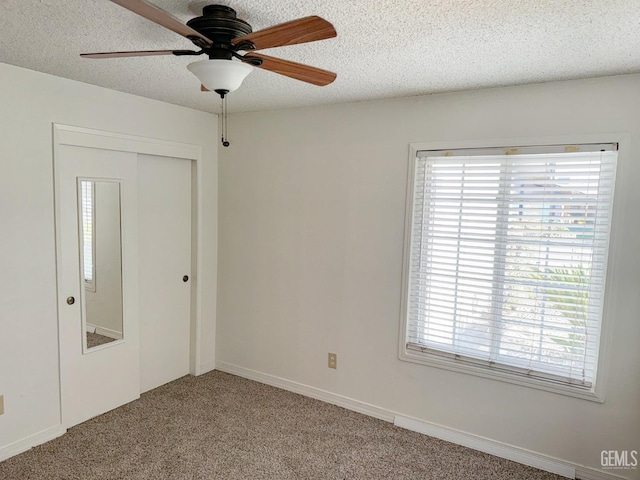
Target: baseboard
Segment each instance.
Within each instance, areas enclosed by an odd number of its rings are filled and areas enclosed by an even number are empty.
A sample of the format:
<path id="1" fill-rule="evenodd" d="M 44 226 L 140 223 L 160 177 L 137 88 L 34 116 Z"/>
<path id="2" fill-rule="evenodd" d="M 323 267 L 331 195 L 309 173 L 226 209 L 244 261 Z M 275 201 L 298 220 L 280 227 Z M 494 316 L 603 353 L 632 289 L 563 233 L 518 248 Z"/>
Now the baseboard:
<path id="1" fill-rule="evenodd" d="M 231 364 L 224 362 L 216 362 L 216 370 L 217 370 L 253 380 L 322 401 L 389 422 L 393 422 L 394 414 L 389 411 L 357 400 L 303 384 L 236 365 Z"/>
<path id="2" fill-rule="evenodd" d="M 201 375 L 207 373 L 216 369 L 216 363 L 215 361 L 211 361 L 200 365 L 198 369 L 196 371 L 196 375 Z"/>
<path id="3" fill-rule="evenodd" d="M 122 332 L 102 327 L 87 323 L 86 328 L 87 332 L 99 334 L 113 339 L 118 340 L 123 338 Z"/>
<path id="4" fill-rule="evenodd" d="M 563 476 L 567 478 L 585 480 L 624 480 L 624 478 L 617 475 L 566 461 L 544 454 L 500 442 L 483 437 L 440 425 L 404 416 L 396 415 L 394 423 L 397 426 L 486 453 L 502 458 Z"/>
<path id="5" fill-rule="evenodd" d="M 587 467 L 581 466 L 576 466 L 576 479 L 583 480 L 625 480 L 625 478 L 611 473 L 605 472 Z"/>
<path id="6" fill-rule="evenodd" d="M 22 453 L 36 446 L 54 439 L 64 434 L 67 430 L 61 425 L 57 425 L 12 443 L 0 448 L 0 461 L 3 461 L 18 454 Z"/>
<path id="7" fill-rule="evenodd" d="M 460 445 L 526 465 L 573 479 L 576 474 L 576 468 L 570 463 L 542 454 L 479 436 L 436 424 L 408 417 L 397 415 L 394 422 L 396 426 Z"/>
<path id="8" fill-rule="evenodd" d="M 216 362 L 215 369 L 316 399 L 382 420 L 394 423 L 394 425 L 490 454 L 569 478 L 584 480 L 620 480 L 625 478 L 606 472 L 579 465 L 543 454 L 507 444 L 476 435 L 401 415 L 395 412 L 347 397 L 279 377 L 225 362 Z"/>
<path id="9" fill-rule="evenodd" d="M 117 340 L 119 340 L 123 338 L 122 332 L 120 332 L 110 329 L 96 326 L 95 329 L 95 333 Z"/>

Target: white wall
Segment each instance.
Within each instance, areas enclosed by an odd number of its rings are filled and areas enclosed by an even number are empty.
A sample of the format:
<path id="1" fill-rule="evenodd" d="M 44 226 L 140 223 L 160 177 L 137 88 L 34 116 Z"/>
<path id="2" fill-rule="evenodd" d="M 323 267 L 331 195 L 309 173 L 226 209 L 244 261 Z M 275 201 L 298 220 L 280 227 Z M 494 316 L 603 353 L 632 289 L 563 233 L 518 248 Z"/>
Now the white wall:
<path id="1" fill-rule="evenodd" d="M 217 362 L 251 369 L 339 394 L 399 413 L 598 469 L 601 450 L 640 450 L 640 294 L 640 214 L 640 75 L 626 76 L 299 109 L 233 115 L 230 120 L 231 148 L 220 149 L 219 232 L 219 269 Z M 607 400 L 602 404 L 398 360 L 398 341 L 405 200 L 409 142 L 596 134 L 629 131 L 632 148 L 621 152 L 616 194 L 610 287 L 606 301 L 613 302 L 615 314 L 611 319 L 613 341 L 605 383 Z M 338 370 L 327 369 L 327 352 L 338 352 Z M 632 478 L 638 471 L 615 471 Z"/>
<path id="2" fill-rule="evenodd" d="M 85 288 L 86 302 L 86 323 L 99 328 L 98 333 L 114 338 L 122 338 L 123 317 L 122 302 L 122 266 L 120 220 L 120 201 L 119 184 L 112 182 L 104 182 L 96 181 L 94 197 L 95 202 L 93 206 L 95 231 L 94 232 L 95 252 L 94 291 Z"/>
<path id="3" fill-rule="evenodd" d="M 211 367 L 215 358 L 214 346 L 216 297 L 217 191 L 217 118 L 213 115 L 51 76 L 0 63 L 0 283 L 0 394 L 4 394 L 5 414 L 0 417 L 0 455 L 8 454 L 29 436 L 45 436 L 60 423 L 58 363 L 57 314 L 53 195 L 52 122 L 200 145 L 203 150 L 202 179 L 203 183 L 202 260 L 203 268 L 198 279 L 207 295 L 202 299 L 202 320 L 201 364 Z"/>

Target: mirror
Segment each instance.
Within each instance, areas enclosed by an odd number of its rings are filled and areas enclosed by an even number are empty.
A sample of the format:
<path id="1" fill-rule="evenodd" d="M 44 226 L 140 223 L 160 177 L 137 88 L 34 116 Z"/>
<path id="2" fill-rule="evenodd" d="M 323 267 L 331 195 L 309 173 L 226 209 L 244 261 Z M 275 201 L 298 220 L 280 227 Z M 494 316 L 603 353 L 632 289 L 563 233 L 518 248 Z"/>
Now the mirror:
<path id="1" fill-rule="evenodd" d="M 78 197 L 80 228 L 79 242 L 80 246 L 80 262 L 84 289 L 82 306 L 83 352 L 123 339 L 122 251 L 120 185 L 119 181 L 106 179 L 78 179 Z"/>

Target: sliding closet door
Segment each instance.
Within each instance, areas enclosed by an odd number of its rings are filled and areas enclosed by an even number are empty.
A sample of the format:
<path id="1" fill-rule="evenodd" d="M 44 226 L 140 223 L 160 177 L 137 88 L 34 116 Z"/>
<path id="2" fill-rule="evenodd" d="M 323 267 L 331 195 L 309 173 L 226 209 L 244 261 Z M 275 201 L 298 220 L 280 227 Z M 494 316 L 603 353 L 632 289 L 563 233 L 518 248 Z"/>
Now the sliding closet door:
<path id="1" fill-rule="evenodd" d="M 139 154 L 138 159 L 138 186 L 139 294 L 141 341 L 141 393 L 189 374 L 191 307 L 191 234 L 192 230 L 191 203 L 191 161 L 186 160 Z"/>
<path id="2" fill-rule="evenodd" d="M 137 225 L 136 154 L 132 153 L 76 146 L 60 145 L 55 156 L 56 218 L 62 421 L 67 428 L 138 398 L 140 391 L 139 362 Z"/>

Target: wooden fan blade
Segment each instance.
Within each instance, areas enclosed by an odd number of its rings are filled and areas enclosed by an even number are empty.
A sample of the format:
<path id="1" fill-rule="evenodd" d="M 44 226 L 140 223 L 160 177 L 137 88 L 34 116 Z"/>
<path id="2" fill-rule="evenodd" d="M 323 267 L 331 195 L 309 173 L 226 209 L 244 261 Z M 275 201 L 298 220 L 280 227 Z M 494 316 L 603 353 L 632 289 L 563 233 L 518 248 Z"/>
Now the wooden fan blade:
<path id="1" fill-rule="evenodd" d="M 244 41 L 248 41 L 254 44 L 256 50 L 316 41 L 336 37 L 337 34 L 332 24 L 325 20 L 317 16 L 310 16 L 281 24 L 233 39 L 232 42 L 235 46 Z"/>
<path id="2" fill-rule="evenodd" d="M 150 51 L 137 51 L 115 52 L 88 53 L 80 54 L 81 57 L 86 58 L 100 59 L 107 58 L 135 57 L 147 56 L 166 55 L 170 55 L 174 54 L 175 50 L 152 50 Z M 178 52 L 184 52 L 183 50 Z"/>
<path id="3" fill-rule="evenodd" d="M 319 86 L 324 86 L 333 82 L 337 76 L 335 73 L 306 65 L 271 57 L 261 54 L 248 53 L 244 56 L 247 58 L 259 58 L 263 60 L 262 64 L 257 67 L 267 70 L 298 80 L 313 84 Z"/>
<path id="4" fill-rule="evenodd" d="M 212 41 L 195 30 L 180 21 L 167 12 L 156 6 L 143 0 L 110 0 L 113 2 L 153 22 L 185 37 L 196 37 L 200 39 L 208 45 L 212 45 Z"/>

